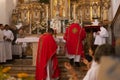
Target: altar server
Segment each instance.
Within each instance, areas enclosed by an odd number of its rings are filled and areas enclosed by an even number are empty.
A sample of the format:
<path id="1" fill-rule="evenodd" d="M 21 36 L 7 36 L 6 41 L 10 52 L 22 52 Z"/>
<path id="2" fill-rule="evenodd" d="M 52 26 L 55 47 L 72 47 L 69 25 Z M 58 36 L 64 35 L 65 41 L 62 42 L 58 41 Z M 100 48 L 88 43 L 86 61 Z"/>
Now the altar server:
<path id="1" fill-rule="evenodd" d="M 100 45 L 105 44 L 107 41 L 108 36 L 109 38 L 109 34 L 107 30 L 104 26 L 100 25 L 101 27 L 100 26 L 100 31 L 94 32 L 94 34 L 93 34 L 95 39 L 94 44 L 96 48 L 99 44 Z"/>
<path id="2" fill-rule="evenodd" d="M 12 41 L 14 38 L 14 36 L 11 30 L 9 30 L 9 25 L 5 25 L 4 34 L 5 38 L 4 36 L 6 50 L 6 54 L 7 60 L 12 60 Z"/>
<path id="3" fill-rule="evenodd" d="M 4 36 L 3 29 L 3 24 L 0 24 L 0 63 L 2 63 L 6 62 L 6 58 L 5 47 L 4 38 L 3 40 Z"/>

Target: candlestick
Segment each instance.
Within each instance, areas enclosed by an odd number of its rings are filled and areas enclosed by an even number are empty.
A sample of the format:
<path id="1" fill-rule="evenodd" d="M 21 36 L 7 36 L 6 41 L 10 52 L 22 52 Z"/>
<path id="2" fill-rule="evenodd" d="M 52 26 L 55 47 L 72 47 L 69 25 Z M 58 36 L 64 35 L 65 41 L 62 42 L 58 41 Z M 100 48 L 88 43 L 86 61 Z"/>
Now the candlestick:
<path id="1" fill-rule="evenodd" d="M 30 29 L 29 34 L 31 34 L 31 13 L 30 16 Z"/>
<path id="2" fill-rule="evenodd" d="M 48 18 L 49 20 L 48 13 L 48 5 L 46 5 L 46 33 L 48 30 Z"/>
<path id="3" fill-rule="evenodd" d="M 74 11 L 73 15 L 74 15 L 73 17 L 75 20 L 76 16 L 75 12 L 76 12 L 75 8 L 75 4 L 74 2 L 73 9 L 74 10 L 73 13 Z"/>
<path id="4" fill-rule="evenodd" d="M 82 10 L 80 16 L 81 14 L 81 27 L 82 25 Z"/>

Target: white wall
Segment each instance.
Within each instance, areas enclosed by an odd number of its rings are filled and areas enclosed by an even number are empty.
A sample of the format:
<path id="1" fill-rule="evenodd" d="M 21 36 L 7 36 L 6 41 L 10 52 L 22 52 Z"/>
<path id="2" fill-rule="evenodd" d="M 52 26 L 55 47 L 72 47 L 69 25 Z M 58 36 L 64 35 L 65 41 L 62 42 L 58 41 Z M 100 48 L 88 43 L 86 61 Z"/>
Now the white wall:
<path id="1" fill-rule="evenodd" d="M 7 1 L 3 0 L 0 0 L 0 23 L 5 24 L 7 19 L 6 16 L 6 12 L 5 14 L 6 10 L 6 7 L 5 2 Z"/>
<path id="2" fill-rule="evenodd" d="M 17 2 L 17 0 L 0 0 L 0 23 L 5 24 L 10 24 L 10 20 L 12 12 L 12 11 L 15 7 Z"/>
<path id="3" fill-rule="evenodd" d="M 112 17 L 114 18 L 115 15 L 118 8 L 120 4 L 120 0 L 111 0 L 112 4 L 111 3 L 112 9 L 112 13 L 113 13 Z"/>

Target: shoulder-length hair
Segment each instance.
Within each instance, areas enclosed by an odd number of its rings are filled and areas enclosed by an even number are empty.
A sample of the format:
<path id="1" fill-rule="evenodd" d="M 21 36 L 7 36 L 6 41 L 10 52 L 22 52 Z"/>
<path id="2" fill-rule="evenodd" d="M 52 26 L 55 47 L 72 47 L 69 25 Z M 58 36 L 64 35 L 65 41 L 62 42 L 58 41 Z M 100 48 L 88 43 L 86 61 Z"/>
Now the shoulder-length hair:
<path id="1" fill-rule="evenodd" d="M 104 44 L 99 46 L 98 46 L 95 51 L 94 57 L 95 61 L 99 63 L 101 58 L 101 57 L 106 56 L 115 56 L 115 50 L 113 46 L 109 44 Z"/>

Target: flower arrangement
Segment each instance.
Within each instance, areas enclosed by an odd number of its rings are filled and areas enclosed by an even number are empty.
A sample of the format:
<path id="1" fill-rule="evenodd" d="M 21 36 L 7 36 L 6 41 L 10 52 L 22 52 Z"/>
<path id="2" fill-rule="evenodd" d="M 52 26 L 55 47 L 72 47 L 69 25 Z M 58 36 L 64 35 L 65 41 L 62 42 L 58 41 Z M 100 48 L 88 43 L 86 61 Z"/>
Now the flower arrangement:
<path id="1" fill-rule="evenodd" d="M 23 73 L 18 73 L 17 76 L 18 79 L 16 80 L 34 80 L 34 77 L 30 76 L 26 73 L 25 73 L 21 72 Z"/>
<path id="2" fill-rule="evenodd" d="M 15 80 L 13 79 L 8 79 L 12 77 L 8 74 L 7 74 L 11 69 L 11 67 L 4 67 L 6 68 L 0 67 L 0 80 Z"/>
<path id="3" fill-rule="evenodd" d="M 1 72 L 6 73 L 11 70 L 11 67 L 6 67 L 1 70 L 3 71 Z"/>
<path id="4" fill-rule="evenodd" d="M 17 76 L 19 78 L 24 78 L 28 77 L 28 74 L 26 73 L 18 73 Z"/>
<path id="5" fill-rule="evenodd" d="M 18 73 L 17 76 L 17 80 L 34 80 L 34 77 L 28 75 L 27 73 L 21 72 L 22 73 Z"/>
<path id="6" fill-rule="evenodd" d="M 5 68 L 0 66 L 0 80 L 34 80 L 34 77 L 33 76 L 29 76 L 27 73 L 23 73 L 23 72 L 17 74 L 16 77 L 10 76 L 11 75 L 7 73 L 11 70 L 11 67 L 5 67 Z"/>

